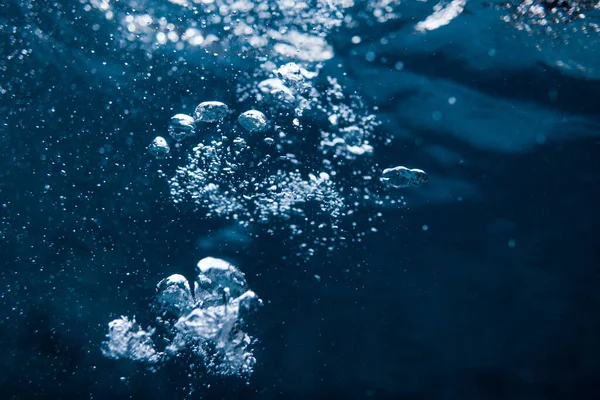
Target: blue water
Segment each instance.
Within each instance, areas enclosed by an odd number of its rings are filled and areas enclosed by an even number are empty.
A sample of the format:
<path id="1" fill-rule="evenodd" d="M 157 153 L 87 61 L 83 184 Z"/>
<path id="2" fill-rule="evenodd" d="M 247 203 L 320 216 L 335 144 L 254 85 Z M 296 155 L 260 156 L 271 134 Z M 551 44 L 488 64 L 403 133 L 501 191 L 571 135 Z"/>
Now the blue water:
<path id="1" fill-rule="evenodd" d="M 308 8 L 296 10 L 284 1 L 240 2 L 233 11 L 233 1 L 133 0 L 27 1 L 6 0 L 0 4 L 0 339 L 0 397 L 8 399 L 348 399 L 591 399 L 600 397 L 600 210 L 600 2 L 491 2 L 472 0 L 436 1 L 308 1 Z M 200 339 L 191 337 L 158 365 L 104 354 L 109 322 L 122 316 L 134 317 L 142 330 L 155 326 L 154 344 L 161 352 L 180 331 L 158 320 L 157 283 L 173 273 L 195 281 L 197 262 L 207 256 L 225 259 L 245 274 L 244 290 L 254 291 L 263 303 L 223 333 L 248 332 L 255 361 L 252 372 L 218 372 L 193 349 Z M 229 174 L 223 162 L 206 179 L 219 185 L 224 198 L 185 190 L 178 204 L 170 178 L 189 163 L 195 145 L 230 140 L 240 135 L 248 146 Z M 215 126 L 196 121 L 196 136 L 178 145 L 166 129 L 173 114 L 192 114 L 200 101 L 226 102 L 231 114 Z M 258 98 L 258 82 L 278 77 L 271 71 L 292 62 L 316 74 L 293 91 L 295 106 Z M 398 166 L 422 169 L 428 178 L 398 189 L 379 182 L 381 170 Z M 235 120 L 248 109 L 262 110 L 270 121 L 265 133 L 246 133 Z M 321 143 L 344 134 L 343 124 L 361 128 L 344 139 L 372 147 L 372 152 Z M 147 148 L 158 135 L 168 139 L 169 157 L 156 159 Z M 223 198 L 241 205 L 243 211 L 222 211 Z M 264 199 L 275 199 L 277 212 L 261 212 Z M 298 197 L 291 210 L 283 207 L 293 194 Z M 253 178 L 268 185 L 239 186 Z M 334 78 L 346 97 L 336 99 Z"/>

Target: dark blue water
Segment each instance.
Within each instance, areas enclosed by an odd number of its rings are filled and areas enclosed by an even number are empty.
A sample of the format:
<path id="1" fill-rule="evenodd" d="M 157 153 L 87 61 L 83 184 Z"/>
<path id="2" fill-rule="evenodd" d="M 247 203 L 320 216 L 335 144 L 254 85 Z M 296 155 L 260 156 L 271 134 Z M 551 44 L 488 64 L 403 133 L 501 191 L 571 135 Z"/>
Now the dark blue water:
<path id="1" fill-rule="evenodd" d="M 519 11 L 519 0 L 507 5 L 468 0 L 459 14 L 445 25 L 421 32 L 414 27 L 433 13 L 434 2 L 381 2 L 331 3 L 343 15 L 333 27 L 305 11 L 292 19 L 278 17 L 243 20 L 268 44 L 255 47 L 230 32 L 241 20 L 197 26 L 206 42 L 200 47 L 180 38 L 193 21 L 202 19 L 201 2 L 133 1 L 5 1 L 0 4 L 0 283 L 0 397 L 8 399 L 276 399 L 377 398 L 388 399 L 591 399 L 600 397 L 600 189 L 600 44 L 598 4 L 534 2 L 540 9 Z M 373 132 L 373 155 L 342 163 L 337 177 L 344 198 L 362 203 L 332 234 L 333 248 L 319 247 L 311 258 L 300 245 L 316 243 L 308 219 L 273 218 L 266 223 L 242 226 L 220 216 L 210 218 L 190 204 L 174 205 L 161 171 L 170 176 L 184 161 L 191 144 L 166 161 L 153 158 L 146 149 L 157 135 L 165 136 L 171 115 L 191 112 L 201 100 L 221 100 L 237 113 L 258 106 L 236 88 L 257 83 L 256 70 L 268 60 L 277 66 L 290 60 L 319 71 L 319 86 L 326 87 L 326 77 L 336 78 L 347 94 L 355 94 L 381 123 Z M 248 285 L 265 304 L 244 321 L 244 330 L 256 338 L 254 374 L 242 377 L 210 374 L 199 359 L 185 351 L 154 370 L 143 363 L 105 358 L 101 351 L 108 322 L 123 315 L 134 316 L 144 328 L 156 322 L 152 305 L 158 281 L 175 272 L 194 279 L 196 261 L 208 256 L 225 258 L 245 272 Z M 358 177 L 400 164 L 425 170 L 429 183 L 415 188 L 371 190 L 369 200 L 349 195 Z M 325 156 L 316 146 L 328 120 L 313 109 L 307 112 L 285 151 L 297 153 L 302 171 L 318 171 Z M 304 23 L 331 46 L 331 58 L 306 59 L 307 50 L 284 55 L 271 45 L 283 26 L 302 31 Z M 274 124 L 289 124 L 288 112 L 269 111 Z M 160 17 L 172 24 L 177 40 L 156 35 L 169 29 Z M 151 15 L 152 24 L 127 19 L 127 15 Z M 327 220 L 316 208 L 305 211 L 316 221 Z M 289 236 L 290 224 L 301 226 L 306 233 Z M 221 39 L 207 45 L 210 33 Z M 372 198 L 387 198 L 381 205 Z"/>

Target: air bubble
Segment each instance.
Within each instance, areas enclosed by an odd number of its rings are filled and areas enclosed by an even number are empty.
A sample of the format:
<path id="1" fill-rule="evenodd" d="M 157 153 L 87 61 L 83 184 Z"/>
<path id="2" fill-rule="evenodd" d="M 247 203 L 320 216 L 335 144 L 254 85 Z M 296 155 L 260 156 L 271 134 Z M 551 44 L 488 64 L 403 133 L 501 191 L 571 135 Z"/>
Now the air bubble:
<path id="1" fill-rule="evenodd" d="M 296 104 L 296 99 L 291 89 L 287 87 L 281 79 L 274 78 L 272 79 L 267 79 L 262 81 L 258 84 L 258 88 L 262 94 L 266 96 L 270 100 L 277 103 L 282 106 L 290 106 Z"/>
<path id="2" fill-rule="evenodd" d="M 170 149 L 166 139 L 160 136 L 157 136 L 150 145 L 148 149 L 149 153 L 158 158 L 165 158 L 170 151 Z"/>
<path id="3" fill-rule="evenodd" d="M 250 132 L 258 132 L 266 130 L 267 126 L 267 120 L 265 116 L 262 112 L 255 110 L 250 110 L 243 113 L 238 117 L 238 121 L 241 126 L 245 129 Z"/>
<path id="4" fill-rule="evenodd" d="M 185 114 L 175 114 L 171 119 L 168 130 L 169 133 L 172 138 L 177 141 L 181 141 L 189 137 L 194 136 L 195 132 L 195 125 L 193 117 Z"/>
<path id="5" fill-rule="evenodd" d="M 199 104 L 196 108 L 194 112 L 194 120 L 197 122 L 217 122 L 225 118 L 229 110 L 226 104 L 218 101 L 207 101 Z"/>
<path id="6" fill-rule="evenodd" d="M 427 182 L 428 180 L 427 174 L 422 170 L 418 169 L 410 169 L 403 166 L 397 166 L 399 167 L 390 168 L 383 170 L 380 180 L 387 185 L 396 188 L 402 188 L 414 186 L 419 186 Z"/>

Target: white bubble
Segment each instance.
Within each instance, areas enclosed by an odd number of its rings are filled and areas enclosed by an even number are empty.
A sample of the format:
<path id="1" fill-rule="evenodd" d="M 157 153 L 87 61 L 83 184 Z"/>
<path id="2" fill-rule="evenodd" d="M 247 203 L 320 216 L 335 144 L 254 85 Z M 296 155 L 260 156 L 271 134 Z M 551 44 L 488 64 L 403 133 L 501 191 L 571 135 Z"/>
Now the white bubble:
<path id="1" fill-rule="evenodd" d="M 271 78 L 273 79 L 266 79 L 260 82 L 258 85 L 259 90 L 264 94 L 268 94 L 272 92 L 274 90 L 284 88 L 285 86 L 282 80 L 275 78 Z"/>
<path id="2" fill-rule="evenodd" d="M 212 269 L 214 269 L 226 271 L 233 267 L 231 264 L 221 259 L 211 257 L 207 257 L 197 262 L 197 268 L 199 272 L 203 274 Z"/>
<path id="3" fill-rule="evenodd" d="M 267 126 L 267 120 L 265 116 L 262 112 L 255 110 L 250 110 L 243 113 L 238 117 L 238 121 L 241 126 L 245 129 L 250 132 L 258 132 L 266 130 Z"/>
<path id="4" fill-rule="evenodd" d="M 170 136 L 177 141 L 181 141 L 195 134 L 195 125 L 194 120 L 191 116 L 184 114 L 175 114 L 171 119 L 168 129 Z"/>
<path id="5" fill-rule="evenodd" d="M 317 73 L 309 71 L 292 62 L 290 62 L 279 67 L 275 72 L 277 75 L 287 83 L 290 82 L 301 82 L 307 79 L 312 79 L 317 76 Z"/>
<path id="6" fill-rule="evenodd" d="M 227 105 L 221 102 L 217 101 L 207 101 L 199 104 L 196 108 L 194 112 L 194 120 L 197 122 L 216 122 L 224 119 L 229 111 Z"/>
<path id="7" fill-rule="evenodd" d="M 174 274 L 160 281 L 157 286 L 157 291 L 159 292 L 158 301 L 165 311 L 171 312 L 175 314 L 179 314 L 183 312 L 189 312 L 193 303 L 192 293 L 187 279 L 183 276 L 178 274 Z"/>
<path id="8" fill-rule="evenodd" d="M 291 89 L 287 87 L 281 79 L 274 78 L 272 79 L 268 79 L 261 81 L 258 85 L 259 90 L 265 95 L 271 99 L 276 101 L 282 105 L 293 105 L 296 101 L 294 94 Z"/>
<path id="9" fill-rule="evenodd" d="M 424 20 L 418 23 L 415 27 L 416 30 L 421 32 L 434 30 L 446 25 L 451 21 L 462 13 L 466 4 L 466 0 L 454 0 L 442 7 L 435 8 L 433 13 Z"/>
<path id="10" fill-rule="evenodd" d="M 402 188 L 421 185 L 427 182 L 428 180 L 427 174 L 422 170 L 418 169 L 410 169 L 399 165 L 398 167 L 390 168 L 383 170 L 380 180 L 385 184 L 395 188 Z"/>
<path id="11" fill-rule="evenodd" d="M 167 156 L 170 151 L 167 141 L 161 136 L 157 136 L 152 142 L 149 147 L 148 150 L 151 154 L 157 158 L 163 158 Z"/>

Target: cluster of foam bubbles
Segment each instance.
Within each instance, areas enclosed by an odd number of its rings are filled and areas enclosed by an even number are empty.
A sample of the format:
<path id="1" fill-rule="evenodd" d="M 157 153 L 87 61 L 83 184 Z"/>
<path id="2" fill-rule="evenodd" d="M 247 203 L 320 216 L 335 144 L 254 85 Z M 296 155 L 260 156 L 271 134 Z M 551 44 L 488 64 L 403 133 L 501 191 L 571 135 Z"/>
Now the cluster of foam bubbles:
<path id="1" fill-rule="evenodd" d="M 171 195 L 175 203 L 192 202 L 198 211 L 204 212 L 207 217 L 217 217 L 235 221 L 245 227 L 258 223 L 268 227 L 270 231 L 285 229 L 294 238 L 298 238 L 304 241 L 310 240 L 321 246 L 331 246 L 337 235 L 333 234 L 337 229 L 339 220 L 345 208 L 344 200 L 327 172 L 302 174 L 296 166 L 297 161 L 292 154 L 274 155 L 267 154 L 274 145 L 265 143 L 268 137 L 249 146 L 243 138 L 237 137 L 232 140 L 226 139 L 206 145 L 199 143 L 188 156 L 188 164 L 179 167 L 174 176 L 170 178 Z M 313 247 L 303 242 L 300 247 L 306 247 L 306 253 L 311 255 L 314 251 Z M 302 225 L 307 225 L 313 230 L 309 231 Z M 277 223 L 285 221 L 289 223 Z"/>
<path id="2" fill-rule="evenodd" d="M 305 226 L 315 227 L 314 243 L 330 247 L 334 237 L 343 238 L 338 229 L 339 220 L 356 212 L 365 201 L 375 199 L 382 204 L 382 197 L 373 194 L 388 186 L 376 178 L 383 170 L 373 160 L 375 142 L 389 143 L 389 136 L 376 138 L 375 131 L 379 123 L 358 96 L 346 94 L 336 78 L 320 75 L 321 63 L 334 57 L 333 47 L 327 42 L 329 35 L 341 26 L 357 26 L 349 11 L 368 22 L 381 23 L 398 17 L 399 0 L 375 0 L 362 3 L 351 0 L 268 0 L 259 2 L 247 0 L 171 0 L 150 12 L 141 14 L 135 0 L 122 1 L 118 4 L 103 0 L 93 0 L 90 6 L 105 12 L 107 19 L 119 21 L 125 41 L 145 43 L 148 50 L 199 47 L 213 54 L 242 54 L 262 64 L 245 78 L 238 74 L 238 103 L 253 102 L 250 110 L 214 101 L 201 102 L 192 115 L 176 114 L 171 118 L 167 135 L 156 137 L 148 150 L 158 158 L 185 160 L 172 175 L 163 174 L 169 183 L 172 200 L 178 204 L 189 203 L 206 216 L 235 220 L 243 226 L 259 223 L 268 224 L 273 231 L 276 219 L 298 220 L 284 225 L 296 236 L 312 236 Z M 185 154 L 170 158 L 173 153 L 190 149 L 181 143 L 195 138 L 198 124 L 203 124 L 204 135 L 194 147 Z M 237 125 L 228 117 L 237 112 Z"/>
<path id="3" fill-rule="evenodd" d="M 398 8 L 402 1 L 403 0 L 373 0 L 368 2 L 366 8 L 365 12 L 367 20 L 372 19 L 380 23 L 382 23 L 400 18 L 400 13 L 398 12 Z"/>
<path id="4" fill-rule="evenodd" d="M 346 16 L 344 11 L 354 5 L 353 0 L 306 0 L 302 1 L 280 0 L 253 1 L 247 0 L 170 0 L 162 4 L 155 5 L 154 9 L 142 11 L 138 0 L 126 0 L 114 3 L 109 0 L 83 0 L 89 9 L 93 8 L 104 13 L 107 19 L 116 21 L 124 41 L 141 42 L 150 50 L 158 48 L 172 46 L 180 50 L 186 47 L 198 47 L 208 49 L 232 49 L 265 52 L 273 51 L 284 56 L 314 61 L 330 59 L 333 55 L 332 49 L 324 37 L 327 33 L 343 24 Z"/>
<path id="5" fill-rule="evenodd" d="M 259 151 L 261 147 L 269 146 L 268 142 L 273 139 L 267 137 L 263 139 L 263 146 L 256 142 L 253 148 L 242 137 L 236 137 L 232 140 L 224 136 L 222 140 L 196 146 L 188 157 L 188 164 L 179 167 L 174 176 L 170 178 L 171 195 L 176 204 L 189 200 L 206 211 L 208 217 L 219 216 L 233 219 L 246 226 L 253 222 L 273 222 L 274 217 L 289 219 L 294 215 L 305 215 L 304 204 L 314 203 L 335 222 L 339 217 L 344 204 L 328 174 L 324 172 L 316 174 L 308 173 L 305 178 L 298 169 L 283 170 L 277 167 L 287 164 L 293 166 L 295 160 L 292 155 L 273 156 L 267 152 Z"/>
<path id="6" fill-rule="evenodd" d="M 203 136 L 199 143 L 181 157 L 186 161 L 177 167 L 173 175 L 162 174 L 169 182 L 171 197 L 176 204 L 193 204 L 195 209 L 206 217 L 233 220 L 245 227 L 258 223 L 269 226 L 270 231 L 284 229 L 303 240 L 308 254 L 313 254 L 315 245 L 332 249 L 334 243 L 348 238 L 340 232 L 340 220 L 359 211 L 368 202 L 380 205 L 396 203 L 393 196 L 379 194 L 381 190 L 420 185 L 426 181 L 425 173 L 418 179 L 406 179 L 406 184 L 390 184 L 389 179 L 374 179 L 387 173 L 374 162 L 372 141 L 378 140 L 384 144 L 390 141 L 389 137 L 375 137 L 375 130 L 379 123 L 358 96 L 347 96 L 337 80 L 330 77 L 319 79 L 319 65 L 312 69 L 290 62 L 279 65 L 266 61 L 249 81 L 238 86 L 239 102 L 253 101 L 256 108 L 239 113 L 236 120 L 234 110 L 220 101 L 205 101 L 196 106 L 193 117 L 177 113 L 170 121 L 169 132 L 175 144 L 194 137 L 197 125 L 202 125 Z M 164 137 L 157 137 L 150 146 L 149 151 L 158 158 L 165 158 L 170 148 L 186 151 L 185 147 L 169 145 Z M 289 223 L 278 224 L 282 220 Z"/>
<path id="7" fill-rule="evenodd" d="M 516 28 L 534 34 L 541 34 L 548 35 L 555 39 L 568 40 L 568 36 L 578 32 L 586 34 L 600 33 L 600 26 L 598 22 L 598 16 L 600 16 L 600 1 L 594 0 L 523 0 L 518 2 L 508 2 L 506 6 L 511 12 L 503 17 L 506 22 L 512 22 Z"/>
<path id="8" fill-rule="evenodd" d="M 454 0 L 445 4 L 444 2 L 438 3 L 434 8 L 434 12 L 425 19 L 416 24 L 415 29 L 422 32 L 434 30 L 439 28 L 448 24 L 462 13 L 466 4 L 466 0 Z"/>
<path id="9" fill-rule="evenodd" d="M 125 358 L 140 362 L 155 363 L 161 359 L 160 354 L 156 351 L 152 339 L 155 329 L 150 329 L 146 332 L 136 323 L 135 319 L 131 320 L 123 315 L 120 319 L 115 319 L 108 324 L 109 332 L 107 336 L 108 340 L 105 343 L 102 351 L 105 356 L 116 359 Z"/>
<path id="10" fill-rule="evenodd" d="M 353 160 L 358 156 L 373 153 L 373 148 L 370 142 L 374 136 L 374 130 L 379 124 L 374 115 L 368 111 L 359 97 L 354 95 L 347 96 L 336 78 L 328 77 L 317 82 L 319 76 L 319 64 L 313 72 L 293 62 L 285 63 L 277 67 L 275 64 L 269 62 L 264 64 L 260 70 L 256 71 L 249 84 L 239 86 L 238 93 L 241 101 L 253 97 L 256 102 L 274 114 L 280 115 L 281 122 L 286 120 L 297 130 L 302 128 L 302 117 L 308 113 L 312 123 L 320 118 L 326 119 L 326 127 L 319 130 L 320 136 L 319 151 L 324 154 L 333 154 L 336 160 L 341 159 Z"/>
<path id="11" fill-rule="evenodd" d="M 245 322 L 245 317 L 262 303 L 255 293 L 248 289 L 244 274 L 235 267 L 223 260 L 209 257 L 199 261 L 197 267 L 198 276 L 192 287 L 184 276 L 176 274 L 162 280 L 157 284 L 157 327 L 144 330 L 133 320 L 123 316 L 110 322 L 107 338 L 102 347 L 103 354 L 107 357 L 117 359 L 128 359 L 153 365 L 159 365 L 173 358 L 188 355 L 198 357 L 204 364 L 208 372 L 223 375 L 250 376 L 256 361 L 251 347 L 254 341 L 249 335 L 241 330 Z M 158 350 L 157 342 L 168 344 L 163 348 Z M 154 335 L 158 336 L 158 340 L 153 340 Z M 163 333 L 158 335 L 157 330 Z"/>
<path id="12" fill-rule="evenodd" d="M 352 160 L 359 156 L 373 153 L 373 148 L 370 142 L 374 137 L 374 130 L 379 124 L 374 115 L 367 112 L 363 103 L 358 96 L 346 96 L 336 79 L 328 77 L 329 86 L 325 92 L 325 100 L 323 104 L 323 110 L 328 117 L 329 126 L 321 131 L 320 147 L 326 153 L 333 152 L 337 159 L 343 159 Z"/>
<path id="13" fill-rule="evenodd" d="M 379 191 L 397 187 L 377 178 L 384 171 L 373 159 L 375 144 L 390 142 L 390 136 L 375 133 L 379 122 L 358 96 L 346 93 L 337 78 L 321 75 L 322 62 L 333 58 L 333 48 L 327 43 L 328 35 L 342 25 L 355 26 L 355 22 L 345 11 L 358 8 L 365 10 L 359 17 L 377 23 L 396 18 L 399 1 L 379 0 L 360 4 L 349 0 L 315 0 L 303 1 L 273 0 L 261 2 L 242 0 L 169 0 L 180 9 L 175 22 L 163 21 L 153 25 L 153 16 L 145 16 L 149 33 L 157 35 L 147 43 L 183 48 L 188 45 L 202 46 L 216 53 L 226 48 L 229 54 L 243 54 L 244 58 L 251 57 L 260 64 L 253 72 L 237 75 L 237 101 L 241 104 L 251 103 L 250 109 L 215 101 L 204 101 L 197 106 L 193 115 L 177 114 L 172 117 L 168 129 L 169 137 L 158 136 L 148 150 L 158 158 L 184 160 L 172 175 L 160 172 L 168 181 L 172 199 L 177 204 L 192 204 L 201 215 L 233 220 L 246 227 L 258 223 L 269 226 L 269 230 L 288 229 L 294 237 L 301 237 L 310 255 L 317 244 L 332 249 L 334 241 L 347 239 L 339 227 L 341 219 L 357 212 L 367 202 L 396 204 L 396 196 L 380 195 Z M 131 13 L 126 16 L 127 31 L 144 36 L 145 28 L 136 27 L 136 17 Z M 195 139 L 198 125 L 202 125 L 203 137 L 198 138 L 195 146 L 184 146 L 182 142 Z M 286 220 L 287 224 L 277 224 L 277 220 Z M 230 117 L 237 113 L 236 121 Z"/>
<path id="14" fill-rule="evenodd" d="M 326 41 L 330 31 L 350 21 L 343 12 L 354 4 L 349 0 L 274 1 L 255 2 L 240 0 L 169 0 L 181 8 L 181 14 L 166 14 L 177 18 L 172 21 L 153 15 L 124 14 L 121 19 L 131 40 L 143 40 L 153 49 L 162 46 L 173 46 L 177 49 L 191 46 L 254 57 L 261 65 L 249 75 L 237 77 L 237 105 L 209 99 L 200 103 L 191 115 L 176 113 L 169 122 L 166 135 L 156 137 L 147 150 L 163 163 L 178 162 L 172 173 L 159 172 L 168 182 L 172 201 L 177 204 L 190 204 L 204 217 L 232 220 L 244 227 L 262 223 L 271 232 L 280 229 L 288 230 L 294 239 L 300 238 L 300 255 L 312 255 L 319 246 L 333 251 L 338 243 L 360 241 L 366 232 L 343 228 L 342 220 L 351 218 L 368 203 L 399 205 L 403 202 L 394 190 L 423 184 L 428 179 L 423 171 L 399 167 L 384 169 L 374 161 L 375 144 L 390 142 L 389 136 L 375 135 L 379 122 L 358 96 L 347 94 L 337 78 L 321 75 L 322 62 L 333 58 L 333 49 Z M 248 288 L 242 273 L 225 261 L 209 258 L 198 262 L 198 279 L 191 285 L 182 275 L 173 275 L 158 283 L 158 326 L 144 330 L 134 320 L 123 317 L 111 322 L 103 351 L 106 356 L 145 362 L 155 366 L 186 353 L 199 357 L 209 371 L 229 375 L 250 375 L 256 361 L 251 350 L 252 338 L 241 330 L 245 315 L 261 302 Z M 400 1 L 369 1 L 368 16 L 380 22 L 396 18 L 395 7 Z M 377 231 L 371 224 L 383 214 L 377 211 L 367 217 L 369 231 Z M 106 2 L 96 2 L 110 12 L 112 7 Z M 155 343 L 167 342 L 160 350 Z"/>
<path id="15" fill-rule="evenodd" d="M 240 84 L 238 88 L 238 96 L 242 101 L 252 97 L 263 107 L 268 109 L 274 114 L 286 114 L 295 118 L 303 116 L 304 112 L 311 109 L 318 104 L 319 93 L 314 87 L 312 81 L 319 73 L 310 71 L 296 63 L 292 62 L 283 64 L 278 67 L 273 62 L 266 62 L 260 69 L 256 70 L 247 85 Z"/>

